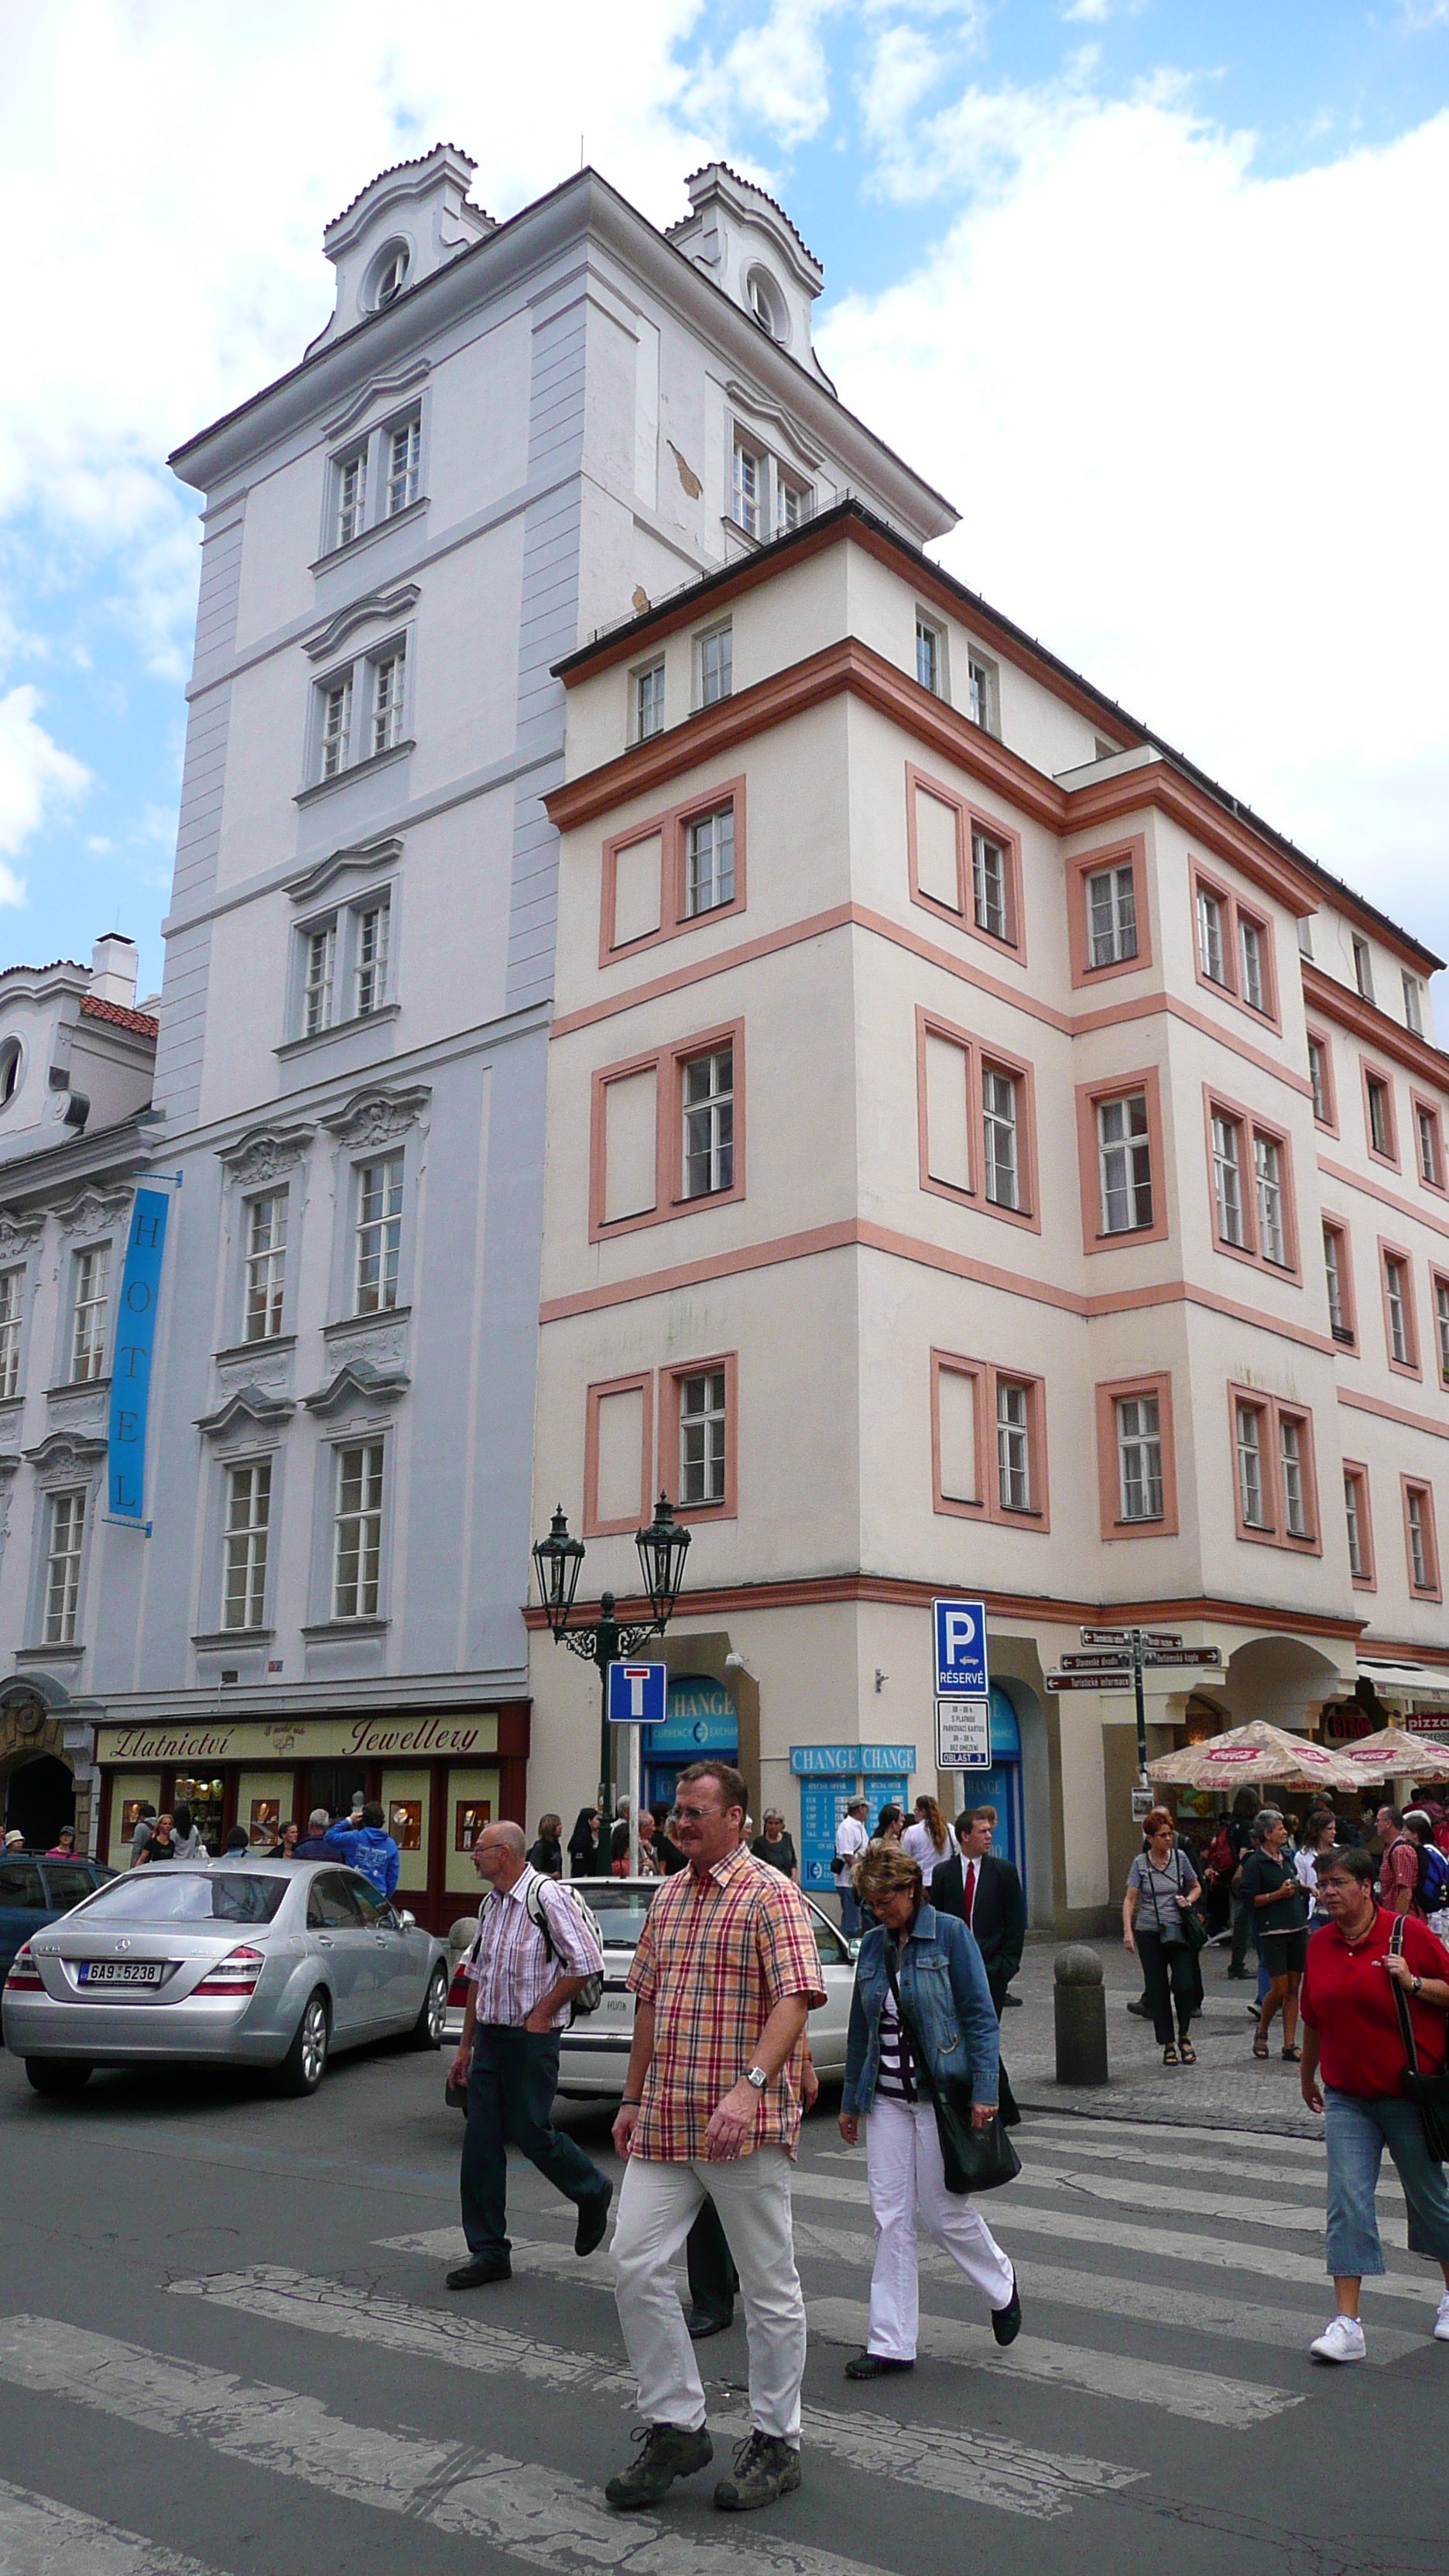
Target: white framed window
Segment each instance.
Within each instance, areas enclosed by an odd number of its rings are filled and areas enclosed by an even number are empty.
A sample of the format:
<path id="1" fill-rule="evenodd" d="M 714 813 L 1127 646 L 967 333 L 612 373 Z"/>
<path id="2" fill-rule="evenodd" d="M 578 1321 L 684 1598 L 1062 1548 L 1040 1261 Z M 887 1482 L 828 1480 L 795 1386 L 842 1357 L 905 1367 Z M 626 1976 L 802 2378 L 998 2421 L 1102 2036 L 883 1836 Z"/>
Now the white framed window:
<path id="1" fill-rule="evenodd" d="M 376 1616 L 379 1608 L 384 1458 L 384 1444 L 378 1440 L 340 1447 L 336 1454 L 336 1499 L 334 1519 L 333 1617 L 340 1620 Z"/>
<path id="2" fill-rule="evenodd" d="M 1090 873 L 1086 880 L 1089 962 L 1093 968 L 1130 961 L 1139 955 L 1135 902 L 1134 871 L 1129 861 Z"/>
<path id="3" fill-rule="evenodd" d="M 78 1251 L 74 1258 L 70 1380 L 74 1383 L 95 1379 L 103 1374 L 109 1282 L 110 1248 L 108 1243 Z"/>
<path id="4" fill-rule="evenodd" d="M 1260 1012 L 1266 1009 L 1263 946 L 1263 935 L 1259 925 L 1240 914 L 1238 920 L 1238 933 L 1240 992 L 1242 999 Z"/>
<path id="5" fill-rule="evenodd" d="M 654 737 L 664 729 L 664 701 L 665 665 L 662 659 L 633 675 L 633 698 L 634 738 L 641 741 Z"/>
<path id="6" fill-rule="evenodd" d="M 1312 963 L 1313 955 L 1311 916 L 1297 916 L 1297 943 L 1301 956 Z"/>
<path id="7" fill-rule="evenodd" d="M 1261 1448 L 1261 1413 L 1258 1407 L 1240 1400 L 1235 1405 L 1235 1428 L 1240 1517 L 1245 1527 L 1259 1529 L 1266 1527 Z"/>
<path id="8" fill-rule="evenodd" d="M 811 515 L 811 494 L 807 488 L 794 482 L 776 469 L 776 509 L 775 520 L 776 532 L 782 534 L 802 526 Z"/>
<path id="9" fill-rule="evenodd" d="M 709 1504 L 726 1500 L 726 1373 L 722 1368 L 684 1375 L 679 1381 L 679 1491 L 681 1506 Z"/>
<path id="10" fill-rule="evenodd" d="M 380 1009 L 387 998 L 387 982 L 390 906 L 385 898 L 357 908 L 354 930 L 354 1009 L 356 1016 L 368 1016 Z"/>
<path id="11" fill-rule="evenodd" d="M 305 950 L 303 1000 L 303 1033 L 309 1036 L 318 1034 L 332 1025 L 336 947 L 336 923 L 330 922 L 305 934 Z"/>
<path id="12" fill-rule="evenodd" d="M 0 1273 L 0 1398 L 12 1398 L 19 1389 L 21 1335 L 23 1318 L 22 1299 L 25 1272 L 21 1267 Z"/>
<path id="13" fill-rule="evenodd" d="M 733 1187 L 733 1136 L 734 1114 L 733 1044 L 686 1060 L 682 1067 L 682 1194 L 690 1200 Z"/>
<path id="14" fill-rule="evenodd" d="M 974 918 L 978 928 L 1004 942 L 1010 938 L 1008 903 L 1008 860 L 1003 844 L 973 827 L 972 849 Z"/>
<path id="15" fill-rule="evenodd" d="M 736 435 L 733 452 L 732 489 L 732 515 L 736 524 L 748 535 L 758 538 L 763 530 L 763 510 L 766 475 L 764 458 Z"/>
<path id="16" fill-rule="evenodd" d="M 279 1336 L 283 1326 L 288 1204 L 287 1191 L 273 1191 L 247 1202 L 244 1301 L 244 1337 L 249 1343 Z"/>
<path id="17" fill-rule="evenodd" d="M 1241 1178 L 1239 1128 L 1236 1121 L 1215 1110 L 1211 1123 L 1213 1176 L 1217 1229 L 1221 1241 L 1243 1248 L 1245 1239 Z"/>
<path id="18" fill-rule="evenodd" d="M 691 918 L 734 900 L 734 808 L 729 804 L 690 821 L 686 835 L 685 918 Z"/>
<path id="19" fill-rule="evenodd" d="M 1354 1337 L 1348 1325 L 1343 1273 L 1343 1239 L 1339 1227 L 1324 1224 L 1322 1234 L 1325 1278 L 1331 1329 L 1335 1338 L 1342 1342 L 1352 1342 Z"/>
<path id="20" fill-rule="evenodd" d="M 1431 1187 L 1441 1187 L 1443 1183 L 1441 1135 L 1438 1120 L 1433 1110 L 1422 1104 L 1416 1106 L 1416 1124 L 1420 1177 Z"/>
<path id="21" fill-rule="evenodd" d="M 371 754 L 375 757 L 395 747 L 403 737 L 405 662 L 405 644 L 401 642 L 372 665 Z"/>
<path id="22" fill-rule="evenodd" d="M 985 1195 L 992 1204 L 1014 1210 L 1020 1207 L 1019 1108 L 1019 1083 L 1014 1077 L 987 1063 L 982 1069 L 983 1154 Z"/>
<path id="23" fill-rule="evenodd" d="M 399 1153 L 362 1164 L 357 1171 L 356 1276 L 355 1313 L 367 1314 L 396 1306 L 400 1250 L 404 1159 Z"/>
<path id="24" fill-rule="evenodd" d="M 1384 1287 L 1390 1354 L 1395 1363 L 1411 1367 L 1412 1359 L 1408 1320 L 1407 1287 L 1404 1261 L 1394 1255 L 1384 1255 Z"/>
<path id="25" fill-rule="evenodd" d="M 1030 1448 L 1030 1391 L 1025 1384 L 1000 1376 L 997 1381 L 997 1446 L 999 1499 L 1002 1510 L 1025 1512 L 1033 1508 Z"/>
<path id="26" fill-rule="evenodd" d="M 324 687 L 323 695 L 321 754 L 321 776 L 327 778 L 337 775 L 350 764 L 351 750 L 353 681 L 349 673 Z"/>
<path id="27" fill-rule="evenodd" d="M 1196 912 L 1199 961 L 1203 977 L 1224 987 L 1227 982 L 1223 935 L 1223 905 L 1219 897 L 1203 886 L 1198 886 L 1196 896 Z"/>
<path id="28" fill-rule="evenodd" d="M 992 665 L 976 654 L 969 654 L 967 667 L 968 687 L 968 714 L 971 720 L 984 730 L 995 733 L 997 724 L 996 674 Z"/>
<path id="29" fill-rule="evenodd" d="M 1422 1035 L 1424 1030 L 1423 999 L 1423 985 L 1419 979 L 1404 969 L 1401 975 L 1405 1022 L 1406 1026 L 1414 1033 Z"/>
<path id="30" fill-rule="evenodd" d="M 700 707 L 707 707 L 728 698 L 732 693 L 732 626 L 727 623 L 710 630 L 696 640 L 697 697 Z"/>
<path id="31" fill-rule="evenodd" d="M 44 1644 L 51 1645 L 71 1644 L 76 1636 L 87 1497 L 83 1489 L 53 1494 L 49 1497 L 44 1605 Z"/>
<path id="32" fill-rule="evenodd" d="M 1387 1083 L 1380 1077 L 1368 1074 L 1365 1086 L 1368 1112 L 1369 1140 L 1374 1152 L 1386 1159 L 1393 1159 L 1393 1150 L 1390 1117 L 1390 1097 Z"/>
<path id="33" fill-rule="evenodd" d="M 1306 1513 L 1303 1448 L 1303 1426 L 1295 1416 L 1279 1414 L 1279 1457 L 1285 1530 L 1290 1537 L 1303 1538 L 1309 1535 Z"/>
<path id="34" fill-rule="evenodd" d="M 391 517 L 408 508 L 418 498 L 420 478 L 421 438 L 421 413 L 419 409 L 403 421 L 395 423 L 384 433 L 386 454 L 386 515 Z"/>
<path id="35" fill-rule="evenodd" d="M 1368 942 L 1356 934 L 1352 934 L 1352 952 L 1356 987 L 1361 997 L 1374 1002 L 1372 958 Z"/>
<path id="36" fill-rule="evenodd" d="M 1308 1042 L 1308 1060 L 1315 1120 L 1325 1124 L 1331 1123 L 1331 1116 L 1326 1047 L 1321 1039 L 1310 1035 Z"/>
<path id="37" fill-rule="evenodd" d="M 1253 1142 L 1259 1247 L 1265 1260 L 1283 1267 L 1287 1260 L 1287 1241 L 1282 1180 L 1282 1152 L 1276 1140 L 1255 1130 Z"/>
<path id="38" fill-rule="evenodd" d="M 395 749 L 405 740 L 407 652 L 407 637 L 395 637 L 315 685 L 315 733 L 312 757 L 315 783 L 338 778 L 354 766 Z"/>
<path id="39" fill-rule="evenodd" d="M 1361 1505 L 1361 1479 L 1358 1472 L 1346 1468 L 1343 1477 L 1344 1509 L 1351 1576 L 1360 1580 L 1366 1579 L 1367 1563 Z"/>
<path id="40" fill-rule="evenodd" d="M 336 501 L 332 542 L 338 547 L 348 544 L 362 531 L 365 521 L 367 482 L 367 449 L 365 445 L 334 463 Z"/>
<path id="41" fill-rule="evenodd" d="M 398 243 L 389 247 L 376 277 L 372 297 L 374 309 L 381 310 L 397 298 L 406 282 L 410 264 L 409 253 L 406 244 Z"/>
<path id="42" fill-rule="evenodd" d="M 223 1576 L 222 1627 L 228 1631 L 260 1628 L 264 1617 L 272 1469 L 270 1458 L 232 1466 L 227 1473 Z"/>
<path id="43" fill-rule="evenodd" d="M 918 683 L 934 695 L 944 695 L 943 678 L 944 655 L 942 634 L 939 627 L 918 612 L 915 623 L 915 669 Z"/>
<path id="44" fill-rule="evenodd" d="M 1159 1399 L 1146 1394 L 1116 1399 L 1120 1515 L 1124 1522 L 1158 1521 L 1163 1518 L 1163 1486 Z"/>
<path id="45" fill-rule="evenodd" d="M 1422 1489 L 1409 1485 L 1404 1492 L 1412 1587 L 1419 1592 L 1434 1588 L 1426 1526 L 1425 1497 Z"/>
<path id="46" fill-rule="evenodd" d="M 1148 1106 L 1145 1092 L 1136 1092 L 1099 1103 L 1097 1111 L 1100 1189 L 1101 1230 L 1107 1234 L 1149 1227 L 1153 1224 L 1153 1198 Z"/>
<path id="47" fill-rule="evenodd" d="M 1449 1382 L 1449 1281 L 1436 1277 L 1434 1285 L 1435 1320 L 1441 1376 Z"/>

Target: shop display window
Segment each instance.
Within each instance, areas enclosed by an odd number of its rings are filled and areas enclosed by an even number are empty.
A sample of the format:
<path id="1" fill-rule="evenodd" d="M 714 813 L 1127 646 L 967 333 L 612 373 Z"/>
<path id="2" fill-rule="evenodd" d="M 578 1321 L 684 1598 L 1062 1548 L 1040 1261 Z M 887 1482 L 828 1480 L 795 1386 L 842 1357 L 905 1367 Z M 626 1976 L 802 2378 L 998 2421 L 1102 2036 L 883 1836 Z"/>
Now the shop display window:
<path id="1" fill-rule="evenodd" d="M 455 1808 L 455 1850 L 470 1853 L 478 1835 L 491 1820 L 491 1800 L 469 1800 L 457 1802 Z"/>
<path id="2" fill-rule="evenodd" d="M 420 1850 L 423 1806 L 420 1799 L 391 1800 L 388 1811 L 388 1831 L 398 1846 L 400 1852 Z"/>
<path id="3" fill-rule="evenodd" d="M 269 1844 L 276 1842 L 280 1825 L 280 1802 L 272 1798 L 261 1798 L 250 1801 L 250 1839 L 253 1844 L 264 1841 Z"/>
<path id="4" fill-rule="evenodd" d="M 131 1837 L 142 1817 L 143 1809 L 154 1802 L 138 1798 L 124 1800 L 121 1807 L 120 1834 L 127 1839 Z"/>
<path id="5" fill-rule="evenodd" d="M 221 1845 L 225 1782 L 220 1776 L 193 1776 L 178 1772 L 174 1783 L 173 1806 L 184 1804 L 190 1806 L 194 1824 L 204 1843 L 219 1850 Z"/>

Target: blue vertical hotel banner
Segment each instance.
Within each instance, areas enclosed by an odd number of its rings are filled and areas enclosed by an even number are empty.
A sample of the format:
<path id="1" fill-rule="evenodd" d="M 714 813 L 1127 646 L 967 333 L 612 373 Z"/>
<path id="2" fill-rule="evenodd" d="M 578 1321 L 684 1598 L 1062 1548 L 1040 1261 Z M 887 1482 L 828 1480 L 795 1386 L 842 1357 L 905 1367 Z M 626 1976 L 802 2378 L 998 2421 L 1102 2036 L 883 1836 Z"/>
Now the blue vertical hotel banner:
<path id="1" fill-rule="evenodd" d="M 169 1208 L 169 1194 L 153 1189 L 137 1189 L 131 1216 L 120 1290 L 112 1371 L 107 1470 L 110 1515 L 140 1526 L 143 1520 L 148 1403 L 162 1262 Z"/>

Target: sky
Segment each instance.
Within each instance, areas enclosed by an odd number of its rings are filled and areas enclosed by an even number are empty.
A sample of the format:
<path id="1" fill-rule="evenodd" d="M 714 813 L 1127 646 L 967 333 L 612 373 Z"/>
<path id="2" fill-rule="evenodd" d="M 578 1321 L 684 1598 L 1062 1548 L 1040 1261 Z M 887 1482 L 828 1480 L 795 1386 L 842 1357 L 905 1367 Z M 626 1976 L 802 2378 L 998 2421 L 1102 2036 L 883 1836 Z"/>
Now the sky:
<path id="1" fill-rule="evenodd" d="M 0 0 L 0 214 L 11 325 L 0 380 L 0 965 L 78 956 L 114 927 L 139 940 L 142 992 L 158 988 L 183 744 L 198 552 L 197 501 L 166 469 L 168 450 L 297 359 L 333 304 L 321 228 L 381 167 L 447 138 L 478 159 L 474 199 L 505 217 L 587 160 L 660 225 L 686 212 L 685 173 L 719 155 L 770 187 L 826 268 L 815 342 L 844 399 L 954 501 L 962 523 L 939 550 L 947 566 L 1439 952 L 1449 954 L 1445 279 L 1449 207 L 1449 0 L 709 0 L 657 0 L 644 12 L 559 0 L 539 19 L 493 0 L 435 0 L 414 16 L 376 0 L 313 0 Z M 1436 979 L 1441 1028 L 1449 1036 L 1449 978 Z"/>

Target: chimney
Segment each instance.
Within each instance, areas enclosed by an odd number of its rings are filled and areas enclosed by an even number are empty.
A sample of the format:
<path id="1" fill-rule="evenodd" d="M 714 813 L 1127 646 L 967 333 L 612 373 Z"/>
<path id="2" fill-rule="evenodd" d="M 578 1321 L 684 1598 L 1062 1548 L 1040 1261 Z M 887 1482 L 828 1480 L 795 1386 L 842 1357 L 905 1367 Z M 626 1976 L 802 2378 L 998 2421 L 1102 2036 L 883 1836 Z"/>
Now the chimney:
<path id="1" fill-rule="evenodd" d="M 138 950 L 134 941 L 118 933 L 103 935 L 94 944 L 89 988 L 91 997 L 127 1008 L 134 1007 L 138 967 Z"/>

